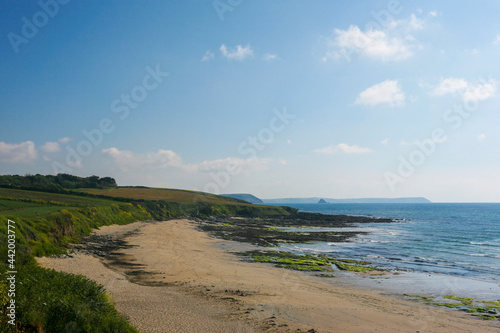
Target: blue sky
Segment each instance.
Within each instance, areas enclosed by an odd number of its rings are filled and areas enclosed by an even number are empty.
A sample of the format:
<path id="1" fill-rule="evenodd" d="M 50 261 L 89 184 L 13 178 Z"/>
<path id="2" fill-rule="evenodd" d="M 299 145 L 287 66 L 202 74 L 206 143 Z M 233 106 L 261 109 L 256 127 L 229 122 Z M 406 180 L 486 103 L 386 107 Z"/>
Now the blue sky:
<path id="1" fill-rule="evenodd" d="M 316 196 L 335 198 L 424 196 L 435 202 L 500 202 L 500 155 L 499 72 L 500 39 L 499 2 L 482 2 L 480 6 L 467 1 L 368 1 L 362 2 L 300 1 L 121 1 L 119 5 L 110 1 L 43 0 L 39 2 L 1 3 L 1 7 L 0 82 L 0 174 L 13 174 L 65 172 L 83 176 L 95 175 L 115 177 L 120 185 L 141 185 L 203 190 L 215 193 L 247 192 L 263 198 Z"/>

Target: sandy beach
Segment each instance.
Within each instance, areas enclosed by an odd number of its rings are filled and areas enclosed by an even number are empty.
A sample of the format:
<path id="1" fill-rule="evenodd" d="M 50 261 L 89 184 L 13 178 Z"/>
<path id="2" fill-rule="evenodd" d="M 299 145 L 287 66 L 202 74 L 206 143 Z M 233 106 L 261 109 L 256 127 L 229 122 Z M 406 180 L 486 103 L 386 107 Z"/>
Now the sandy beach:
<path id="1" fill-rule="evenodd" d="M 37 258 L 40 265 L 75 274 L 82 274 L 102 284 L 115 303 L 118 310 L 130 319 L 131 323 L 142 332 L 354 332 L 500 332 L 494 323 L 480 320 L 462 312 L 428 306 L 373 291 L 360 289 L 307 273 L 272 267 L 268 264 L 248 262 L 231 252 L 246 250 L 249 246 L 240 243 L 215 239 L 196 229 L 196 222 L 187 220 L 172 220 L 161 222 L 139 222 L 123 226 L 108 226 L 95 231 L 95 235 L 107 235 L 113 237 L 122 237 L 131 246 L 120 250 L 119 260 L 108 260 L 80 252 L 65 258 Z"/>

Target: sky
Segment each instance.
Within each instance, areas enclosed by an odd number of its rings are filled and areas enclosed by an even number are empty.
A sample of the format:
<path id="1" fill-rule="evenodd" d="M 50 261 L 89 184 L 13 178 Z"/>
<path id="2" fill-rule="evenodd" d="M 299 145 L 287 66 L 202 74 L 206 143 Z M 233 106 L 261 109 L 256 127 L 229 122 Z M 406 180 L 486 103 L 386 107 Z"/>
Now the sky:
<path id="1" fill-rule="evenodd" d="M 417 1 L 401 0 L 344 2 L 336 1 L 261 0 L 171 1 L 95 1 L 44 0 L 24 2 L 4 1 L 0 4 L 1 26 L 0 61 L 0 174 L 47 174 L 68 173 L 80 176 L 113 176 L 119 184 L 189 189 L 217 193 L 250 193 L 262 198 L 309 197 L 343 198 L 423 196 L 434 202 L 500 202 L 500 101 L 499 97 L 500 5 L 497 1 Z"/>

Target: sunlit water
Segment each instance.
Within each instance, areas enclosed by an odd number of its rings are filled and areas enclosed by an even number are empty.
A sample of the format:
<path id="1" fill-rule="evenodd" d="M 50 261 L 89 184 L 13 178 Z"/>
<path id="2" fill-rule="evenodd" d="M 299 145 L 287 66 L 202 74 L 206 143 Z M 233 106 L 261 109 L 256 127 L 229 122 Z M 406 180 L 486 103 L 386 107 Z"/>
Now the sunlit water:
<path id="1" fill-rule="evenodd" d="M 287 204 L 302 211 L 332 214 L 343 214 L 393 218 L 399 221 L 394 223 L 381 223 L 359 224 L 357 230 L 369 232 L 358 236 L 345 243 L 325 243 L 283 245 L 285 249 L 301 252 L 330 254 L 338 256 L 369 261 L 381 267 L 399 269 L 416 272 L 438 273 L 497 283 L 500 283 L 500 204 L 492 203 L 472 203 L 468 204 L 450 203 L 435 203 L 431 204 Z"/>

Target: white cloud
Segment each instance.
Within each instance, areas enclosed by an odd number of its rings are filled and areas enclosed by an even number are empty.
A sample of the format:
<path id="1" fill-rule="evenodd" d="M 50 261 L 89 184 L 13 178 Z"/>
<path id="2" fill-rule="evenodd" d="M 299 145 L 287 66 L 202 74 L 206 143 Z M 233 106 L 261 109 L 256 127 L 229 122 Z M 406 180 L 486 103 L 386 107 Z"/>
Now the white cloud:
<path id="1" fill-rule="evenodd" d="M 225 46 L 227 45 L 222 44 L 220 48 L 220 50 L 223 56 L 227 58 L 228 60 L 232 60 L 241 61 L 247 58 L 255 56 L 253 51 L 249 45 L 242 47 L 241 45 L 237 45 L 235 49 L 230 49 Z"/>
<path id="2" fill-rule="evenodd" d="M 382 140 L 381 143 L 381 144 L 386 145 L 388 144 L 389 140 L 390 139 L 386 138 Z"/>
<path id="3" fill-rule="evenodd" d="M 423 21 L 419 19 L 413 14 L 411 14 L 409 23 L 408 24 L 410 29 L 416 31 L 425 29 L 424 28 L 424 21 Z"/>
<path id="4" fill-rule="evenodd" d="M 58 142 L 47 142 L 42 146 L 41 145 L 40 149 L 45 152 L 50 153 L 57 152 L 61 150 L 60 146 Z"/>
<path id="5" fill-rule="evenodd" d="M 477 137 L 478 141 L 482 141 L 486 139 L 486 135 L 484 134 L 479 134 Z"/>
<path id="6" fill-rule="evenodd" d="M 466 89 L 468 83 L 467 81 L 463 79 L 451 78 L 447 78 L 445 79 L 441 79 L 440 83 L 435 88 L 433 91 L 434 96 L 435 95 L 443 95 L 452 93 Z"/>
<path id="7" fill-rule="evenodd" d="M 494 40 L 493 39 L 493 44 L 500 44 L 500 34 L 497 34 Z"/>
<path id="8" fill-rule="evenodd" d="M 160 149 L 155 152 L 150 152 L 143 154 L 138 154 L 130 151 L 122 150 L 112 147 L 113 148 L 103 149 L 102 153 L 112 158 L 118 165 L 121 170 L 127 172 L 135 172 L 143 170 L 158 170 L 172 167 L 189 173 L 206 172 L 214 172 L 223 171 L 238 172 L 250 170 L 263 170 L 267 168 L 271 160 L 266 158 L 261 158 L 243 159 L 235 157 L 229 157 L 221 159 L 211 160 L 206 160 L 200 163 L 190 164 L 185 164 L 180 156 L 176 153 L 170 150 L 166 150 Z"/>
<path id="9" fill-rule="evenodd" d="M 227 157 L 229 158 L 220 159 L 209 161 L 204 161 L 199 164 L 199 166 L 198 170 L 207 172 L 212 171 L 219 171 L 224 170 L 228 168 L 238 168 L 244 163 L 244 159 L 235 158 Z"/>
<path id="10" fill-rule="evenodd" d="M 374 106 L 380 104 L 387 104 L 392 107 L 399 106 L 403 105 L 405 100 L 405 94 L 400 90 L 399 84 L 397 80 L 386 80 L 367 89 L 360 93 L 355 102 L 355 104 Z"/>
<path id="11" fill-rule="evenodd" d="M 64 143 L 63 144 L 68 142 L 71 141 L 71 138 L 67 137 L 65 137 L 58 140 L 60 143 Z"/>
<path id="12" fill-rule="evenodd" d="M 490 98 L 494 96 L 497 88 L 497 82 L 491 79 L 491 80 L 484 82 L 473 83 L 469 83 L 467 87 L 462 96 L 464 102 L 477 101 L 485 100 Z"/>
<path id="13" fill-rule="evenodd" d="M 3 142 L 0 142 L 0 162 L 9 163 L 28 163 L 32 162 L 38 158 L 37 152 L 35 148 L 35 144 L 31 141 L 27 141 L 17 144 L 11 144 Z"/>
<path id="14" fill-rule="evenodd" d="M 174 167 L 186 170 L 192 170 L 192 166 L 183 164 L 181 157 L 171 150 L 164 150 L 160 149 L 156 152 L 149 152 L 145 154 L 136 154 L 132 152 L 118 149 L 113 147 L 108 149 L 103 149 L 102 153 L 109 156 L 114 159 L 120 169 L 124 171 L 132 171 L 144 169 L 161 169 L 169 167 Z"/>
<path id="15" fill-rule="evenodd" d="M 198 170 L 204 172 L 214 172 L 226 170 L 230 170 L 233 172 L 236 170 L 248 170 L 246 169 L 262 170 L 267 169 L 270 159 L 260 159 L 258 158 L 244 159 L 232 157 L 227 157 L 227 158 L 208 161 L 204 161 L 198 164 L 197 167 Z"/>
<path id="16" fill-rule="evenodd" d="M 436 86 L 432 92 L 433 95 L 442 95 L 456 93 L 460 94 L 464 102 L 474 102 L 488 99 L 496 95 L 495 94 L 497 89 L 497 81 L 493 79 L 487 81 L 481 80 L 474 82 L 469 82 L 464 79 L 451 78 L 441 79 L 440 83 Z"/>
<path id="17" fill-rule="evenodd" d="M 429 15 L 432 17 L 435 17 L 439 14 L 435 11 L 431 11 L 430 13 L 429 11 Z"/>
<path id="18" fill-rule="evenodd" d="M 267 53 L 263 55 L 262 59 L 265 61 L 272 61 L 281 59 L 275 54 L 271 54 Z"/>
<path id="19" fill-rule="evenodd" d="M 363 33 L 357 26 L 350 26 L 348 30 L 342 30 L 336 29 L 335 32 L 336 36 L 335 41 L 337 49 L 333 54 L 337 59 L 344 55 L 354 52 L 358 52 L 366 56 L 373 58 L 379 58 L 384 61 L 394 61 L 403 60 L 410 57 L 412 54 L 411 49 L 403 39 L 395 38 L 391 38 L 386 32 L 378 30 L 371 30 Z"/>
<path id="20" fill-rule="evenodd" d="M 332 145 L 322 148 L 314 149 L 313 152 L 321 154 L 335 154 L 339 153 L 352 154 L 358 154 L 371 153 L 375 152 L 371 149 L 367 148 L 363 148 L 356 145 L 350 145 L 343 143 L 341 143 L 337 145 Z"/>
<path id="21" fill-rule="evenodd" d="M 202 58 L 201 62 L 207 62 L 215 58 L 214 52 L 213 54 L 210 50 L 207 50 Z"/>
<path id="22" fill-rule="evenodd" d="M 358 53 L 363 56 L 384 61 L 399 61 L 407 59 L 413 55 L 413 49 L 418 46 L 416 39 L 409 33 L 424 29 L 424 22 L 412 14 L 408 20 L 392 20 L 383 28 L 379 30 L 372 28 L 362 31 L 357 25 L 351 25 L 347 30 L 335 29 L 333 38 L 326 38 L 326 43 L 329 48 L 323 60 L 345 58 L 350 59 L 351 54 Z"/>

